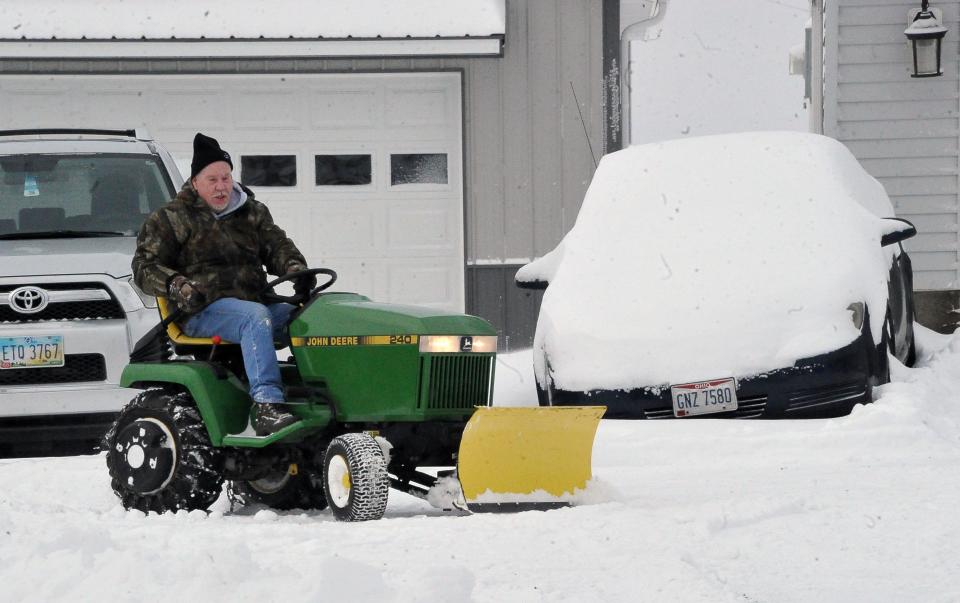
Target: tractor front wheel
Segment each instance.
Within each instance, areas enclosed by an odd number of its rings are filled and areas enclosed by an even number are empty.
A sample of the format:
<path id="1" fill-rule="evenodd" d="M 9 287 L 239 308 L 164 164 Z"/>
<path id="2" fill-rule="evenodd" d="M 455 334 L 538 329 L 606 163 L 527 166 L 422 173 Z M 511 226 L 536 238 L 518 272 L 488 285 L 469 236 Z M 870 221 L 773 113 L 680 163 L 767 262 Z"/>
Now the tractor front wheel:
<path id="1" fill-rule="evenodd" d="M 221 451 L 211 444 L 205 425 L 189 394 L 153 388 L 140 394 L 125 406 L 105 436 L 106 462 L 113 489 L 125 508 L 162 513 L 167 511 L 207 509 L 220 495 L 223 483 Z"/>
<path id="2" fill-rule="evenodd" d="M 381 447 L 373 437 L 365 433 L 350 433 L 336 437 L 327 448 L 324 460 L 324 483 L 327 500 L 336 519 L 343 521 L 359 521 L 380 519 L 384 513 L 388 502 L 389 482 L 385 458 Z"/>

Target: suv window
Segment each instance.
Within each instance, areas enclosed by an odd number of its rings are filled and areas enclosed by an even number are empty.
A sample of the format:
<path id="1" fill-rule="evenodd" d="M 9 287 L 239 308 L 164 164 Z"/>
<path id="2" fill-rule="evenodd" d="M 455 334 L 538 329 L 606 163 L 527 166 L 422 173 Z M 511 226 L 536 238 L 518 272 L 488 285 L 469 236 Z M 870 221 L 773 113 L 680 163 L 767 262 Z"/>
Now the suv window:
<path id="1" fill-rule="evenodd" d="M 175 193 L 173 185 L 158 158 L 152 155 L 120 154 L 39 154 L 0 157 L 0 234 L 6 238 L 52 231 L 71 231 L 76 234 L 109 232 L 127 235 L 135 234 L 148 214 L 171 199 Z"/>

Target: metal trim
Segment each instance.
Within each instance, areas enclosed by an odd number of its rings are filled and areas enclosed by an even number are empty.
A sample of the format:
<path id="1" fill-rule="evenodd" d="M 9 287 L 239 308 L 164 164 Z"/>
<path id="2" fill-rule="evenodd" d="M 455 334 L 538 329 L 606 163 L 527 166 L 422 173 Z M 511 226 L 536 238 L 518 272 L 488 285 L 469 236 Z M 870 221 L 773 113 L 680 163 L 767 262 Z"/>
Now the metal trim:
<path id="1" fill-rule="evenodd" d="M 111 299 L 110 295 L 107 291 L 98 289 L 90 289 L 66 291 L 49 291 L 39 287 L 33 287 L 46 293 L 48 298 L 48 304 L 53 303 L 79 302 L 86 301 L 107 301 Z M 7 293 L 0 293 L 0 305 L 12 305 L 10 302 L 10 296 L 16 291 L 23 288 L 19 288 Z"/>
<path id="2" fill-rule="evenodd" d="M 375 39 L 273 40 L 179 40 L 175 41 L 155 40 L 128 41 L 58 40 L 0 40 L 0 56 L 7 58 L 45 58 L 72 59 L 95 58 L 167 58 L 174 59 L 197 58 L 292 58 L 297 57 L 328 58 L 380 57 L 503 56 L 504 35 L 479 38 Z"/>

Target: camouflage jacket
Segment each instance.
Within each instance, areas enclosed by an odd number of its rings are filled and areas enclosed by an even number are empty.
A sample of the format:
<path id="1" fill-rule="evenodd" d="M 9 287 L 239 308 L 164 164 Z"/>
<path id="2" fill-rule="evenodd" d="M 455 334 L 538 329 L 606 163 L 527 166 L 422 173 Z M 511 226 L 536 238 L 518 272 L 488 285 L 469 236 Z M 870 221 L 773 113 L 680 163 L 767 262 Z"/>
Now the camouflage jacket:
<path id="1" fill-rule="evenodd" d="M 167 285 L 174 276 L 181 275 L 204 285 L 208 302 L 227 296 L 256 302 L 266 281 L 265 265 L 270 274 L 283 275 L 292 264 L 306 265 L 304 257 L 282 229 L 275 225 L 267 207 L 255 199 L 251 190 L 242 187 L 248 198 L 236 211 L 218 220 L 188 181 L 173 200 L 150 215 L 140 229 L 132 265 L 135 283 L 144 292 L 157 296 L 167 296 Z"/>

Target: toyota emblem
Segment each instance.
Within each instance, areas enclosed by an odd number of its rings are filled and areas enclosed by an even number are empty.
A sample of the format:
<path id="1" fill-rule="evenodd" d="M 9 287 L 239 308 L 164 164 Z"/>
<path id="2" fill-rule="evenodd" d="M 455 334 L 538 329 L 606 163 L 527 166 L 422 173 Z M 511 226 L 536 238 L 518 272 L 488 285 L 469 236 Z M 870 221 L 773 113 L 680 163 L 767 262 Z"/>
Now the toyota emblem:
<path id="1" fill-rule="evenodd" d="M 40 288 L 32 286 L 26 286 L 15 289 L 9 293 L 9 304 L 15 311 L 25 314 L 33 314 L 41 311 L 49 304 L 49 297 L 46 291 Z"/>

